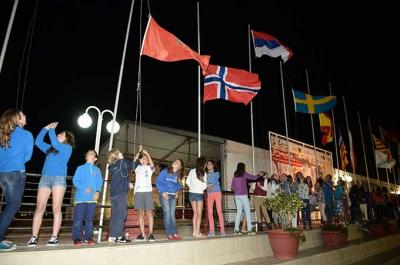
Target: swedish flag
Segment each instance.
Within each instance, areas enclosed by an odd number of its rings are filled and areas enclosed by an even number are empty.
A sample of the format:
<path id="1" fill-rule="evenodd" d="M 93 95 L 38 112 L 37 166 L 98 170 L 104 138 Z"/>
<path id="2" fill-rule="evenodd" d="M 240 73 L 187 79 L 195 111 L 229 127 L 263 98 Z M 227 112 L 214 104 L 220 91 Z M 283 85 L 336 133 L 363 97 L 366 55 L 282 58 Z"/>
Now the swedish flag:
<path id="1" fill-rule="evenodd" d="M 314 113 L 322 113 L 327 111 L 334 107 L 336 103 L 336 96 L 314 96 L 292 89 L 295 106 L 295 111 L 297 112 L 313 114 Z"/>

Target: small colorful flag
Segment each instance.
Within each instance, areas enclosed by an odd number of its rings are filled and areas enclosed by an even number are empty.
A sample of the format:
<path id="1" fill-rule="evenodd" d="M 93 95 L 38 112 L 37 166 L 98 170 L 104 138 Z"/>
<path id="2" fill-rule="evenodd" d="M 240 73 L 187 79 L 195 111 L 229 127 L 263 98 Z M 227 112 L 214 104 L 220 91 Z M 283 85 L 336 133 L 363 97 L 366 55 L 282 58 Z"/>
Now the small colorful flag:
<path id="1" fill-rule="evenodd" d="M 328 143 L 333 141 L 333 131 L 332 120 L 329 114 L 325 113 L 319 113 L 320 128 L 321 134 L 321 141 L 323 146 L 324 146 Z"/>
<path id="2" fill-rule="evenodd" d="M 215 99 L 223 99 L 238 103 L 243 103 L 246 105 L 256 96 L 261 87 L 261 83 L 257 74 L 251 73 L 247 71 L 223 66 L 218 66 L 210 64 L 206 72 L 204 79 L 204 102 Z"/>
<path id="3" fill-rule="evenodd" d="M 374 142 L 375 146 L 375 158 L 377 167 L 381 168 L 385 168 L 389 169 L 393 167 L 394 166 L 396 162 L 393 158 L 390 149 L 386 147 L 386 145 L 378 138 L 374 135 L 372 135 L 373 137 Z"/>
<path id="4" fill-rule="evenodd" d="M 206 55 L 200 55 L 192 50 L 175 36 L 164 29 L 158 25 L 156 21 L 150 16 L 147 26 L 142 47 L 141 55 L 146 55 L 150 57 L 154 58 L 158 60 L 169 62 L 192 59 L 196 60 L 200 65 L 204 73 L 207 68 L 210 60 L 210 56 Z"/>
<path id="5" fill-rule="evenodd" d="M 295 112 L 308 113 L 310 114 L 326 112 L 333 108 L 335 106 L 336 102 L 336 96 L 313 96 L 302 92 L 297 90 L 292 89 L 295 106 Z"/>
<path id="6" fill-rule="evenodd" d="M 339 142 L 340 149 L 341 167 L 342 171 L 346 171 L 346 170 L 348 163 L 347 154 L 347 150 L 342 136 L 340 133 Z"/>
<path id="7" fill-rule="evenodd" d="M 261 32 L 257 32 L 252 30 L 252 33 L 254 46 L 256 57 L 262 57 L 263 55 L 267 55 L 274 58 L 281 57 L 284 62 L 285 62 L 290 59 L 293 54 L 293 53 L 289 48 L 284 45 L 276 38 L 266 33 Z"/>

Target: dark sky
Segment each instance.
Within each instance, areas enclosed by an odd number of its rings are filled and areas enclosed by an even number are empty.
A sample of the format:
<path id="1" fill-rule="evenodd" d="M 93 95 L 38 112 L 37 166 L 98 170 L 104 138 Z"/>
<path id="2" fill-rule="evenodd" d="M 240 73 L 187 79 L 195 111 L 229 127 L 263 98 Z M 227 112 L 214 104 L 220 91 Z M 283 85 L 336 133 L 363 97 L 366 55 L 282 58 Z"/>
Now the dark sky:
<path id="1" fill-rule="evenodd" d="M 400 120 L 397 109 L 398 99 L 396 71 L 398 63 L 398 33 L 399 18 L 395 13 L 394 4 L 372 3 L 353 4 L 346 1 L 317 1 L 201 0 L 200 4 L 201 32 L 201 53 L 211 55 L 211 63 L 245 69 L 249 68 L 247 24 L 251 24 L 254 30 L 266 32 L 275 36 L 293 50 L 294 55 L 284 66 L 289 124 L 289 136 L 312 144 L 310 119 L 308 115 L 295 113 L 289 86 L 303 91 L 307 91 L 305 69 L 309 71 L 311 94 L 324 95 L 329 94 L 328 81 L 332 82 L 333 92 L 339 99 L 335 114 L 337 119 L 336 126 L 345 133 L 345 125 L 342 96 L 346 96 L 347 110 L 355 144 L 361 160 L 361 143 L 356 111 L 360 109 L 364 130 L 367 126 L 366 117 L 370 116 L 375 129 L 381 123 L 384 127 L 400 130 Z M 26 69 L 28 64 L 23 108 L 28 117 L 27 128 L 36 136 L 40 128 L 53 121 L 60 121 L 60 129 L 70 129 L 76 134 L 78 147 L 73 155 L 70 165 L 70 175 L 83 160 L 83 153 L 94 145 L 95 127 L 84 131 L 77 126 L 76 119 L 90 105 L 113 110 L 130 4 L 129 0 L 39 0 L 31 49 L 25 44 L 36 1 L 20 1 L 17 11 L 0 79 L 1 96 L 0 112 L 16 105 L 19 90 L 18 106 L 21 107 Z M 193 61 L 167 63 L 144 57 L 142 61 L 142 117 L 144 122 L 197 131 L 197 64 Z M 284 134 L 284 121 L 279 69 L 279 60 L 265 57 L 252 60 L 253 72 L 258 73 L 262 82 L 262 89 L 254 100 L 255 142 L 257 146 L 266 147 L 268 130 Z M 219 100 L 203 104 L 203 132 L 250 144 L 250 122 L 249 107 Z M 197 51 L 196 0 L 149 0 L 152 15 L 161 26 L 178 37 L 193 49 Z M 140 29 L 140 0 L 136 0 L 132 25 L 129 39 L 118 112 L 118 121 L 135 118 L 137 73 Z M 0 0 L 0 43 L 3 43 L 14 0 Z M 30 165 L 32 171 L 40 171 L 42 155 L 36 149 L 33 161 Z M 143 6 L 142 34 L 146 25 L 148 10 L 146 0 Z M 316 140 L 319 146 L 318 120 L 315 116 Z M 103 140 L 108 136 L 104 130 Z M 105 124 L 110 116 L 105 116 Z M 26 46 L 25 61 L 23 55 Z M 26 59 L 29 53 L 29 65 Z"/>

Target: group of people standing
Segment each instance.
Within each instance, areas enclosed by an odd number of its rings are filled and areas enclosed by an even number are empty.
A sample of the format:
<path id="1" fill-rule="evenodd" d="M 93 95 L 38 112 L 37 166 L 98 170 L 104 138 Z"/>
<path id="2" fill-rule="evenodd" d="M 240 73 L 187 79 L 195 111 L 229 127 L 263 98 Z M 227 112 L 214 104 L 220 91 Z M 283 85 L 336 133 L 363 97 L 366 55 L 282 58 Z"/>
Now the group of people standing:
<path id="1" fill-rule="evenodd" d="M 12 242 L 4 240 L 4 236 L 10 224 L 20 207 L 24 191 L 26 177 L 25 172 L 25 164 L 31 159 L 34 143 L 46 156 L 38 188 L 36 209 L 32 226 L 32 236 L 27 245 L 32 245 L 37 244 L 37 238 L 49 197 L 52 195 L 52 207 L 54 219 L 52 235 L 47 244 L 50 246 L 59 244 L 58 235 L 62 220 L 61 208 L 66 188 L 67 164 L 71 156 L 75 141 L 73 134 L 68 131 L 63 131 L 56 136 L 55 130 L 58 124 L 55 122 L 49 124 L 42 129 L 34 141 L 32 134 L 23 128 L 27 122 L 25 114 L 21 111 L 17 109 L 9 109 L 2 114 L 0 121 L 0 181 L 6 206 L 0 214 L 0 251 L 14 250 L 17 246 Z M 51 143 L 45 143 L 44 138 L 48 134 Z"/>
<path id="2" fill-rule="evenodd" d="M 12 242 L 3 239 L 10 224 L 20 207 L 24 191 L 26 177 L 25 172 L 25 165 L 31 158 L 35 144 L 46 156 L 38 188 L 36 208 L 32 226 L 32 235 L 28 242 L 29 247 L 38 246 L 38 235 L 49 197 L 52 196 L 53 225 L 52 234 L 46 245 L 50 246 L 56 246 L 60 244 L 58 236 L 62 220 L 62 214 L 61 209 L 66 188 L 67 167 L 75 142 L 74 135 L 68 131 L 63 131 L 57 135 L 55 131 L 58 123 L 54 121 L 43 128 L 34 140 L 32 133 L 23 128 L 26 124 L 26 115 L 18 109 L 9 109 L 2 114 L 0 122 L 0 185 L 2 189 L 6 206 L 0 214 L 0 251 L 14 250 L 17 246 Z M 135 208 L 139 210 L 139 222 L 141 232 L 135 240 L 140 241 L 145 240 L 154 241 L 153 229 L 154 219 L 154 201 L 152 195 L 152 175 L 156 169 L 149 153 L 141 145 L 133 160 L 125 159 L 119 149 L 110 150 L 108 154 L 109 171 L 111 175 L 110 193 L 111 209 L 110 231 L 108 241 L 113 242 L 126 243 L 131 241 L 124 236 L 124 224 L 127 212 L 127 197 L 129 189 L 134 189 L 135 203 Z M 75 246 L 95 244 L 93 238 L 93 221 L 96 211 L 96 205 L 100 195 L 103 183 L 101 171 L 96 165 L 98 154 L 93 150 L 88 150 L 85 156 L 86 163 L 77 168 L 73 177 L 73 183 L 75 188 L 72 236 Z M 214 201 L 218 212 L 221 236 L 225 234 L 221 203 L 222 197 L 219 181 L 220 177 L 215 161 L 199 157 L 196 162 L 196 168 L 190 171 L 186 182 L 189 187 L 189 196 L 193 210 L 193 237 L 198 238 L 206 237 L 200 232 L 203 204 L 203 193 L 207 189 L 209 194 L 208 199 L 208 211 L 212 213 Z M 177 240 L 182 239 L 177 232 L 175 216 L 176 202 L 184 174 L 184 162 L 179 158 L 169 166 L 161 171 L 156 182 L 160 200 L 164 215 L 164 224 L 168 240 Z M 213 214 L 209 213 L 210 227 L 209 236 L 215 236 Z M 144 215 L 148 216 L 149 234 L 145 234 Z M 130 182 L 129 176 L 133 169 L 135 173 L 135 183 Z M 44 141 L 46 135 L 50 138 L 49 144 Z"/>

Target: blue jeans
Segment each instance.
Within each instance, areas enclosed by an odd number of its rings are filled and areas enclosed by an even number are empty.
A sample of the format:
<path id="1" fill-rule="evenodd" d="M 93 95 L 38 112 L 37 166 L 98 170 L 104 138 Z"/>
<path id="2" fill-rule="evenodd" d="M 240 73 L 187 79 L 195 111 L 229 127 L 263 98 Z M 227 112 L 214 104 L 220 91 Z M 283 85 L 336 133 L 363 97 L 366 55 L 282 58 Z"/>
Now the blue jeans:
<path id="1" fill-rule="evenodd" d="M 126 219 L 127 213 L 127 194 L 125 193 L 110 198 L 111 204 L 111 209 L 110 230 L 110 237 L 120 237 L 124 236 L 124 224 Z"/>
<path id="2" fill-rule="evenodd" d="M 0 212 L 0 242 L 2 241 L 5 234 L 9 226 L 15 215 L 19 210 L 23 195 L 25 184 L 26 177 L 25 172 L 18 171 L 14 172 L 0 173 L 0 185 L 2 189 L 3 194 L 6 205 L 2 212 Z"/>
<path id="3" fill-rule="evenodd" d="M 234 196 L 235 198 L 236 207 L 237 209 L 235 221 L 235 230 L 239 231 L 239 227 L 242 214 L 243 209 L 244 211 L 247 223 L 247 227 L 248 231 L 252 231 L 252 224 L 251 219 L 250 206 L 249 199 L 247 195 L 241 195 L 237 196 Z"/>
<path id="4" fill-rule="evenodd" d="M 163 213 L 164 225 L 167 236 L 177 234 L 176 223 L 175 211 L 176 209 L 176 196 L 171 194 L 168 194 L 168 200 L 164 200 L 164 199 L 160 193 L 160 201 L 163 211 Z"/>
<path id="5" fill-rule="evenodd" d="M 72 239 L 75 240 L 82 240 L 80 239 L 87 240 L 92 239 L 93 235 L 93 219 L 95 215 L 96 211 L 96 203 L 77 203 L 74 208 L 74 212 L 72 232 Z M 82 233 L 83 221 L 85 222 L 85 226 L 83 238 L 82 237 Z"/>
<path id="6" fill-rule="evenodd" d="M 334 213 L 333 200 L 331 199 L 329 200 L 325 200 L 325 211 L 327 218 L 328 223 L 332 223 L 333 221 L 333 211 Z"/>
<path id="7" fill-rule="evenodd" d="M 309 199 L 304 199 L 302 200 L 305 204 L 305 208 L 304 206 L 301 211 L 302 215 L 302 219 L 303 225 L 311 225 L 311 221 L 310 208 L 310 204 Z"/>

